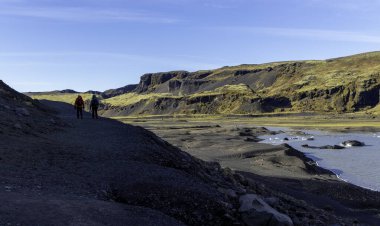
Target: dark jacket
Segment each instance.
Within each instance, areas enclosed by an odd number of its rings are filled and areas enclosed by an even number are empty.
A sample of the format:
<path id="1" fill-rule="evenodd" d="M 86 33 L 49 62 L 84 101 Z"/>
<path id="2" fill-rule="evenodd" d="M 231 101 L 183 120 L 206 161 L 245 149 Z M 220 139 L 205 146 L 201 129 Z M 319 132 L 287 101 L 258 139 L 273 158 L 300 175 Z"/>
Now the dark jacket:
<path id="1" fill-rule="evenodd" d="M 99 100 L 97 98 L 93 98 L 91 101 L 90 106 L 91 109 L 96 108 L 100 107 L 99 106 Z"/>

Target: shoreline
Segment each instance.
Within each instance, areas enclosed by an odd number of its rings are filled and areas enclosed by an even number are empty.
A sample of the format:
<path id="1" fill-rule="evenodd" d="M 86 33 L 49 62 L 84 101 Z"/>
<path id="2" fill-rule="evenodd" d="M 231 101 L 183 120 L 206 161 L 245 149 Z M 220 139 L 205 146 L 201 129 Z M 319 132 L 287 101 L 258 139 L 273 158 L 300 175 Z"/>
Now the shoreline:
<path id="1" fill-rule="evenodd" d="M 367 187 L 361 185 L 355 184 L 351 182 L 347 179 L 344 179 L 340 177 L 338 173 L 336 173 L 331 169 L 320 166 L 317 160 L 314 159 L 306 154 L 306 156 L 314 161 L 317 166 L 323 169 L 327 170 L 331 172 L 341 181 L 345 183 L 347 183 L 351 185 L 361 187 L 361 188 L 369 190 L 374 192 L 378 192 L 380 195 L 380 190 L 378 190 Z M 295 149 L 298 151 L 300 150 Z M 300 152 L 302 152 L 301 150 Z"/>
<path id="2" fill-rule="evenodd" d="M 323 170 L 329 171 L 332 174 L 338 179 L 342 182 L 345 183 L 355 186 L 357 186 L 361 188 L 375 192 L 378 192 L 380 195 L 380 190 L 378 190 L 363 186 L 356 184 L 353 183 L 348 180 L 342 178 L 336 173 L 331 169 L 320 166 L 317 160 L 313 159 L 313 157 L 293 147 L 290 148 L 294 149 L 294 150 L 304 154 L 306 158 L 308 158 L 315 163 L 317 167 Z"/>
<path id="3" fill-rule="evenodd" d="M 290 146 L 294 149 L 300 152 L 305 154 L 308 158 L 315 162 L 317 166 L 330 171 L 340 180 L 347 183 L 366 189 L 377 192 L 380 192 L 380 190 L 374 188 L 375 186 L 371 188 L 371 185 L 368 185 L 368 183 L 364 183 L 356 182 L 356 183 L 348 178 L 344 179 L 341 175 L 343 173 L 351 173 L 349 171 L 333 168 L 336 167 L 340 167 L 338 166 L 321 166 L 319 161 L 328 159 L 329 158 L 324 159 L 323 157 L 318 157 L 318 153 L 317 155 L 309 153 L 305 150 L 300 150 L 296 147 L 290 142 L 277 143 L 263 142 L 269 144 L 276 146 L 277 145 L 286 144 Z M 272 131 L 293 131 L 297 132 L 299 131 L 308 133 L 309 132 L 315 132 L 317 133 L 324 130 L 315 129 L 311 130 L 310 130 L 303 128 L 293 127 L 295 128 L 289 127 L 265 127 Z M 350 131 L 352 134 L 352 132 L 359 133 L 367 135 L 369 135 L 373 132 L 367 131 L 359 131 L 361 132 L 354 130 L 356 131 Z M 345 134 L 348 132 L 338 131 L 334 131 L 328 130 L 329 133 L 330 131 L 333 135 L 340 134 Z M 259 136 L 258 138 L 265 140 L 267 138 Z M 310 134 L 314 136 L 311 137 L 318 136 L 318 134 L 317 134 Z M 340 171 L 341 173 L 337 172 L 335 171 Z M 330 150 L 326 150 L 327 152 Z"/>
<path id="4" fill-rule="evenodd" d="M 276 145 L 259 143 L 259 137 L 274 132 L 252 123 L 238 123 L 226 121 L 196 122 L 188 120 L 145 120 L 143 121 L 123 121 L 128 123 L 146 128 L 167 142 L 196 157 L 209 162 L 219 162 L 223 168 L 232 170 L 243 175 L 255 183 L 259 183 L 277 192 L 305 202 L 320 209 L 326 209 L 338 216 L 350 218 L 357 218 L 359 222 L 364 222 L 368 225 L 378 225 L 380 221 L 379 212 L 372 209 L 380 209 L 380 192 L 372 189 L 364 188 L 343 180 L 337 174 L 330 170 L 319 166 L 318 162 L 305 153 L 294 148 L 289 145 Z"/>

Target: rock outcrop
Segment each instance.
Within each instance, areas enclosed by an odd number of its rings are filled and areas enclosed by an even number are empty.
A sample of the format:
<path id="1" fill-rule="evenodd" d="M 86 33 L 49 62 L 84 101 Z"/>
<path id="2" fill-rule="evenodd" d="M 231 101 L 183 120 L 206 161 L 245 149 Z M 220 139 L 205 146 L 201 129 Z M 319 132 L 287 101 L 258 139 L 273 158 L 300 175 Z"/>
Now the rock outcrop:
<path id="1" fill-rule="evenodd" d="M 182 79 L 186 78 L 189 74 L 189 72 L 183 71 L 178 71 L 176 72 L 158 73 L 150 74 L 146 74 L 141 77 L 140 82 L 136 89 L 136 92 L 140 93 L 150 91 L 155 91 L 157 90 L 159 85 L 163 84 L 175 78 L 178 79 Z"/>
<path id="2" fill-rule="evenodd" d="M 99 94 L 102 98 L 109 98 L 132 92 L 136 89 L 138 85 L 134 85 L 134 84 L 132 85 L 128 85 L 120 88 L 107 90 Z"/>

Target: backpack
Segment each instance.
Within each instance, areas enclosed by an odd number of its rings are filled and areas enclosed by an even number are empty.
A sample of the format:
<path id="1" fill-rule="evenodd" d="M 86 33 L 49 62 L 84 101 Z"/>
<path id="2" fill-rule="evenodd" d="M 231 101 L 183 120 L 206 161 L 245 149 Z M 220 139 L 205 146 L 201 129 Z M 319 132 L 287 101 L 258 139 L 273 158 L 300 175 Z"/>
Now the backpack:
<path id="1" fill-rule="evenodd" d="M 84 106 L 84 102 L 82 98 L 77 98 L 75 102 L 75 106 L 77 107 L 81 107 Z"/>
<path id="2" fill-rule="evenodd" d="M 92 99 L 91 104 L 91 106 L 95 107 L 99 107 L 99 100 L 95 98 L 96 99 Z"/>

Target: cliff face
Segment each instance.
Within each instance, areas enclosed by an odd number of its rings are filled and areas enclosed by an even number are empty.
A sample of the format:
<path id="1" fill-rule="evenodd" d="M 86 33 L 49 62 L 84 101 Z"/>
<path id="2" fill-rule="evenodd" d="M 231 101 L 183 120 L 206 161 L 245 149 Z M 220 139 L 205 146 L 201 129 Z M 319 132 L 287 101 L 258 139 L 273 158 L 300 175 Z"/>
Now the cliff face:
<path id="1" fill-rule="evenodd" d="M 133 92 L 137 87 L 139 85 L 134 85 L 128 85 L 117 89 L 113 89 L 107 90 L 102 93 L 98 94 L 100 95 L 104 98 L 109 98 L 120 95 L 127 93 Z"/>
<path id="2" fill-rule="evenodd" d="M 167 83 L 169 80 L 176 79 L 183 79 L 187 77 L 191 73 L 184 71 L 179 71 L 175 72 L 159 73 L 150 74 L 146 74 L 141 77 L 140 82 L 135 91 L 139 93 L 156 91 L 156 87 L 163 84 Z"/>

